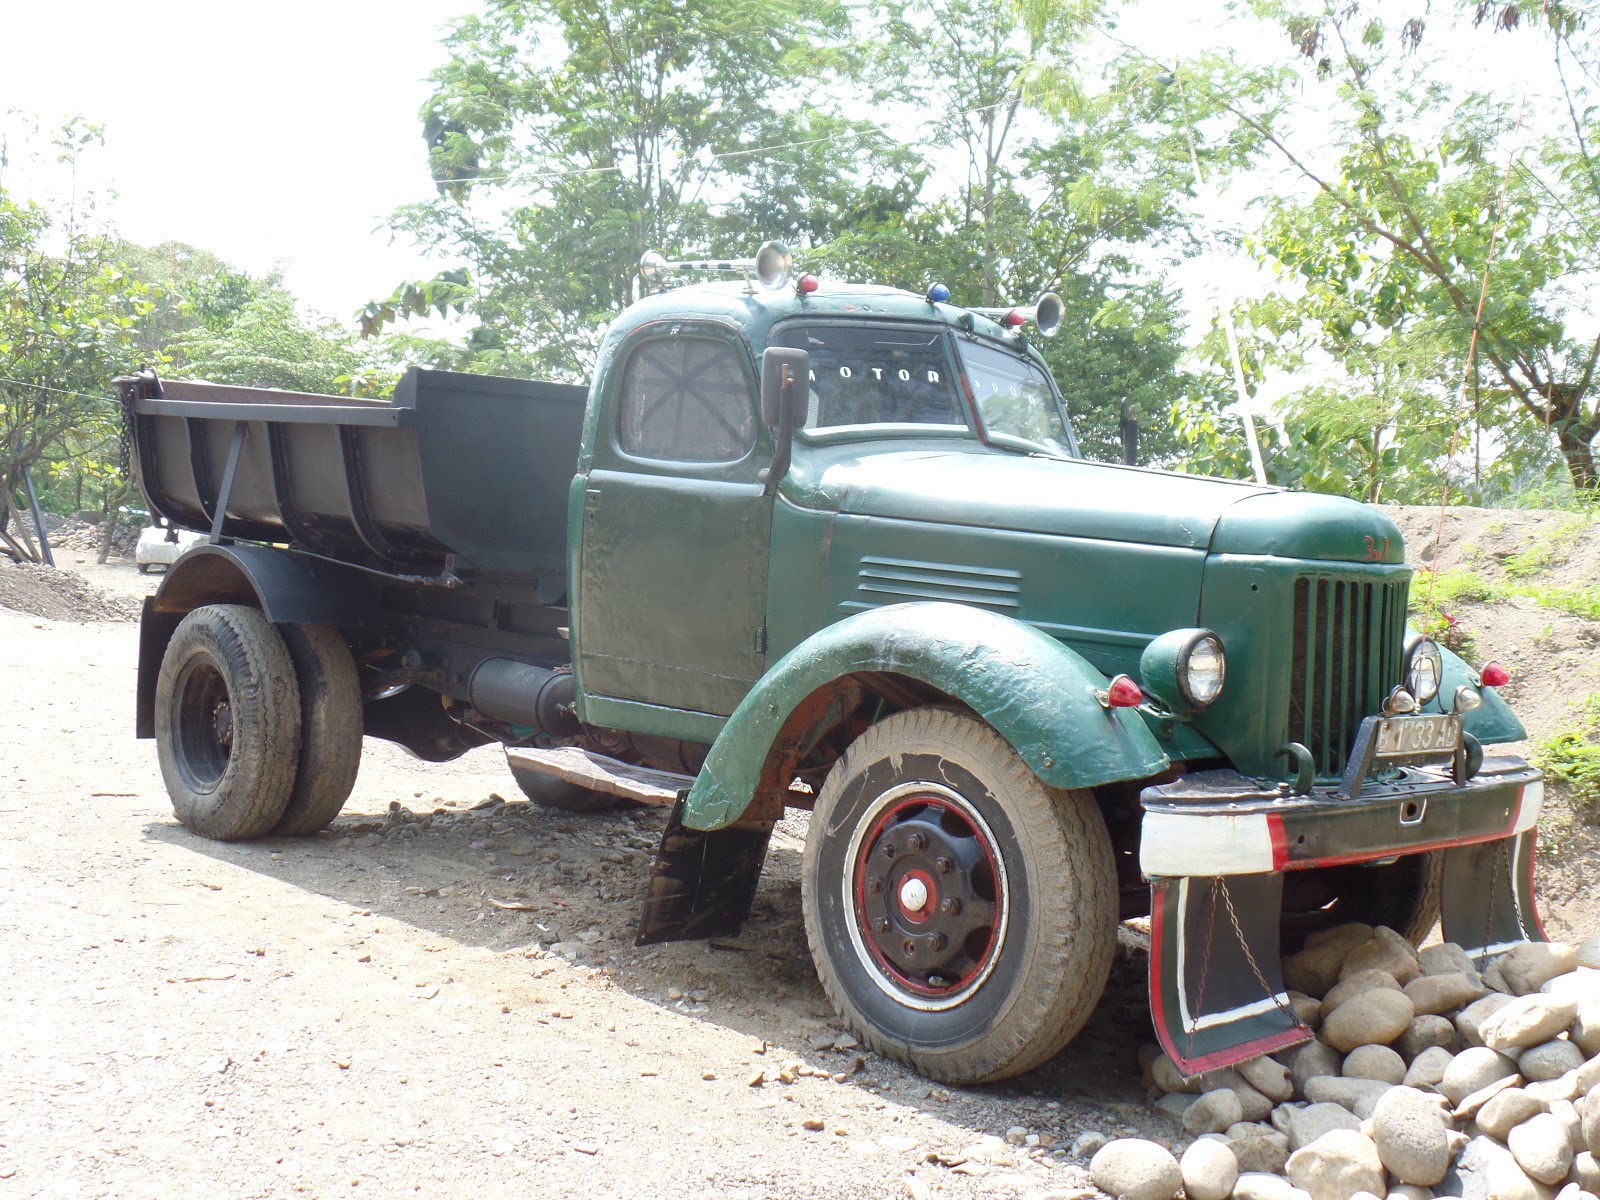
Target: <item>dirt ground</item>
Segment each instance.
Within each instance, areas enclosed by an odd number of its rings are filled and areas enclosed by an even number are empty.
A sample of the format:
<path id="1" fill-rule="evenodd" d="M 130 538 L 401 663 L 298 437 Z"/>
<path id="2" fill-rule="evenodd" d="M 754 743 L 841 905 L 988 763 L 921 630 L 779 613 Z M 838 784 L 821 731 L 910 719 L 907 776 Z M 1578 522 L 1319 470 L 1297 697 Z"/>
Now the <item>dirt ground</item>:
<path id="1" fill-rule="evenodd" d="M 334 828 L 314 838 L 221 845 L 192 837 L 173 821 L 150 744 L 131 738 L 137 598 L 158 580 L 69 549 L 60 559 L 85 585 L 0 563 L 0 673 L 12 715 L 0 744 L 0 942 L 0 1197 L 567 1196 L 685 1197 L 1088 1196 L 1087 1161 L 1069 1148 L 1086 1131 L 1177 1139 L 1179 1130 L 1145 1105 L 1135 1049 L 1152 1041 L 1137 930 L 1127 931 L 1108 993 L 1090 1027 L 1053 1063 L 1002 1088 L 945 1089 L 859 1049 L 837 1025 L 810 967 L 800 918 L 798 872 L 804 818 L 780 827 L 751 922 L 739 938 L 637 949 L 630 940 L 663 814 L 648 808 L 555 819 L 522 802 L 497 750 L 485 748 L 444 767 L 420 763 L 389 744 L 369 740 L 353 798 Z M 1514 676 L 1508 693 L 1538 737 L 1571 720 L 1566 701 L 1598 689 L 1595 626 L 1515 603 L 1461 613 Z M 1580 893 L 1600 856 L 1594 829 L 1573 825 L 1556 796 L 1547 821 L 1556 832 L 1539 884 L 1553 935 L 1600 929 L 1600 907 Z M 1441 560 L 1478 545 L 1477 566 L 1495 562 L 1499 534 L 1533 545 L 1550 523 L 1541 513 L 1451 515 Z M 1553 568 L 1597 575 L 1600 540 L 1587 528 Z M 1417 547 L 1426 543 L 1418 513 L 1398 513 Z"/>

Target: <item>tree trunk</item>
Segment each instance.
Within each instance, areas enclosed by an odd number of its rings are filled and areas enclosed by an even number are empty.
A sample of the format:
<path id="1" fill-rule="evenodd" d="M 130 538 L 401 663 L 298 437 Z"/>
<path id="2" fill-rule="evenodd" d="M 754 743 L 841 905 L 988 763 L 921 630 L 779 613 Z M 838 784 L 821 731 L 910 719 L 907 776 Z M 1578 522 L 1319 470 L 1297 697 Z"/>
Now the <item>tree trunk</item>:
<path id="1" fill-rule="evenodd" d="M 108 502 L 105 506 L 105 520 L 96 562 L 102 565 L 106 563 L 111 552 L 113 540 L 119 524 L 119 511 L 116 505 Z M 109 486 L 106 491 L 109 498 Z"/>
<path id="2" fill-rule="evenodd" d="M 1582 437 L 1581 431 L 1576 432 L 1569 427 L 1562 427 L 1557 430 L 1559 449 L 1566 463 L 1573 484 L 1581 498 L 1595 498 L 1600 484 L 1597 478 L 1593 448 L 1589 440 Z"/>

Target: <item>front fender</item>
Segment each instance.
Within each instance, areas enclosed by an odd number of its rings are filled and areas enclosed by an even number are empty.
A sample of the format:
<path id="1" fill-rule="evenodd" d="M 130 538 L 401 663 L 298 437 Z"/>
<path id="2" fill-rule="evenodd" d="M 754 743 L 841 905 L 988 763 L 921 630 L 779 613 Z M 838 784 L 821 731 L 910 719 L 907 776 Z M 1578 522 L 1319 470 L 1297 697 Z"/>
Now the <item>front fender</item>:
<path id="1" fill-rule="evenodd" d="M 1441 687 L 1435 699 L 1423 708 L 1425 712 L 1448 712 L 1457 688 L 1463 684 L 1475 687 L 1482 696 L 1482 705 L 1464 715 L 1463 729 L 1486 745 L 1520 741 L 1528 737 L 1524 726 L 1496 689 L 1481 687 L 1479 673 L 1447 647 L 1440 645 L 1443 668 Z"/>
<path id="2" fill-rule="evenodd" d="M 861 672 L 889 672 L 928 685 L 973 709 L 1012 746 L 1041 781 L 1059 788 L 1078 788 L 1155 775 L 1170 762 L 1138 715 L 1102 707 L 1094 694 L 1108 682 L 1077 653 L 1033 627 L 1007 617 L 952 603 L 920 602 L 875 608 L 835 623 L 800 643 L 767 672 L 731 715 L 716 740 L 686 801 L 683 825 L 704 830 L 723 828 L 740 819 L 754 796 L 774 742 L 789 716 L 806 698 L 835 681 Z"/>

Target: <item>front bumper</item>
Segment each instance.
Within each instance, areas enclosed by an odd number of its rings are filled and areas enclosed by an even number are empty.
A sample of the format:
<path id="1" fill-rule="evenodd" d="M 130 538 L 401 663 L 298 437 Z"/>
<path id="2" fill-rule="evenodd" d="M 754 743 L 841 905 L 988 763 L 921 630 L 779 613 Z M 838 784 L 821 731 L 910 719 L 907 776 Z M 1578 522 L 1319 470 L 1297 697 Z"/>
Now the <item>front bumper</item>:
<path id="1" fill-rule="evenodd" d="M 1335 785 L 1296 796 L 1267 791 L 1231 770 L 1205 772 L 1144 791 L 1140 864 L 1152 887 L 1150 1002 L 1157 1035 L 1181 1072 L 1211 1070 L 1308 1040 L 1314 1032 L 1295 1017 L 1282 982 L 1279 942 L 1284 872 L 1385 861 L 1404 855 L 1439 852 L 1442 935 L 1478 955 L 1496 954 L 1524 940 L 1544 940 L 1533 898 L 1534 838 L 1543 795 L 1542 774 L 1518 758 L 1487 758 L 1478 774 L 1458 786 L 1446 771 L 1404 770 L 1388 781 L 1369 784 L 1352 800 Z"/>

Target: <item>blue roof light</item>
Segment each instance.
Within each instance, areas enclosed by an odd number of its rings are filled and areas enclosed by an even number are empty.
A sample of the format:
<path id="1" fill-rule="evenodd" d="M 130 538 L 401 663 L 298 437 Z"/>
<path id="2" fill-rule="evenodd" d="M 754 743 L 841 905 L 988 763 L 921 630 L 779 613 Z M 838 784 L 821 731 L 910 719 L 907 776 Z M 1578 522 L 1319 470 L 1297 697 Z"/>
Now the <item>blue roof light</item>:
<path id="1" fill-rule="evenodd" d="M 936 282 L 929 287 L 927 294 L 927 299 L 930 304 L 937 304 L 947 302 L 950 297 L 950 290 L 944 283 Z"/>

